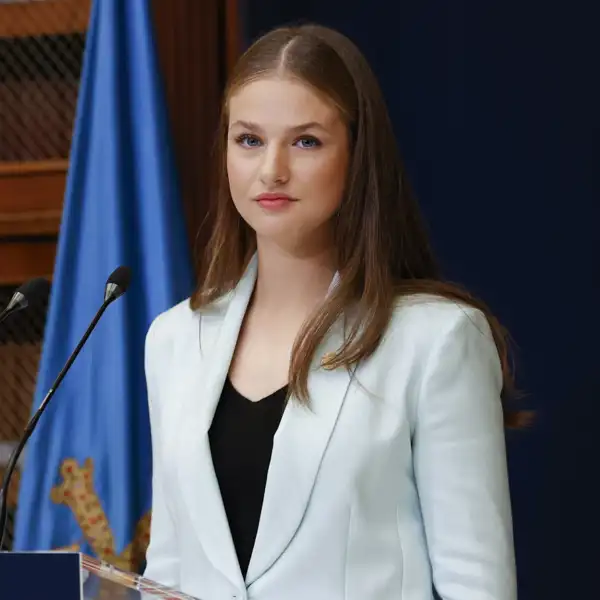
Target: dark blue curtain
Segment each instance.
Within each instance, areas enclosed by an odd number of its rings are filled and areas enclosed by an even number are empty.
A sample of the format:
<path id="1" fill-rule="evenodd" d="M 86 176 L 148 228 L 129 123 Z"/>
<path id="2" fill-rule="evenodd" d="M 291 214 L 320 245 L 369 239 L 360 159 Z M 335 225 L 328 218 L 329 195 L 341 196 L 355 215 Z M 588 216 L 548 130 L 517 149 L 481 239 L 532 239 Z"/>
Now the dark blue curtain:
<path id="1" fill-rule="evenodd" d="M 599 279 L 600 245 L 597 236 L 600 197 L 598 137 L 600 132 L 598 15 L 593 3 L 549 3 L 513 1 L 465 2 L 458 0 L 389 3 L 385 0 L 369 0 L 354 5 L 344 1 L 246 0 L 243 7 L 246 42 L 276 25 L 299 20 L 316 21 L 339 29 L 354 39 L 367 55 L 384 89 L 401 149 L 427 218 L 447 277 L 466 285 L 485 299 L 512 333 L 516 346 L 518 385 L 527 393 L 526 406 L 537 411 L 537 422 L 529 432 L 509 435 L 509 453 L 521 600 L 560 600 L 598 597 L 594 583 L 600 557 L 598 538 L 600 440 L 593 438 L 600 421 Z"/>

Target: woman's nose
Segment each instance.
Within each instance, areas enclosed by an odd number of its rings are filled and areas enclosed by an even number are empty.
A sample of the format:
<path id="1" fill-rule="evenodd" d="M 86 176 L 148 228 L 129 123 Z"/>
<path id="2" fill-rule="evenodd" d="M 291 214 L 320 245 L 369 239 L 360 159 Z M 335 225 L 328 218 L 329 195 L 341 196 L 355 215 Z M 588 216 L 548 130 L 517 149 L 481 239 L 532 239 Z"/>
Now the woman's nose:
<path id="1" fill-rule="evenodd" d="M 260 176 L 262 183 L 267 186 L 278 185 L 284 184 L 289 180 L 290 174 L 290 169 L 288 153 L 285 149 L 273 145 L 272 147 L 269 147 L 263 155 L 263 159 Z"/>

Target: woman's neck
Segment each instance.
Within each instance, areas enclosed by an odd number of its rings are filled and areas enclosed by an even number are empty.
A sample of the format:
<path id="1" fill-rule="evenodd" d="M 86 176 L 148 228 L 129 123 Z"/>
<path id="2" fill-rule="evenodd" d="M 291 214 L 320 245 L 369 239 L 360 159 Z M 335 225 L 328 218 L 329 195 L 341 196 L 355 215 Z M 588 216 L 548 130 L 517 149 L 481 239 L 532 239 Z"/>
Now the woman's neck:
<path id="1" fill-rule="evenodd" d="M 292 312 L 309 313 L 326 296 L 336 271 L 334 258 L 332 249 L 300 253 L 290 252 L 268 241 L 259 241 L 257 250 L 258 264 L 258 275 L 253 300 L 254 310 L 264 311 L 274 315 Z"/>

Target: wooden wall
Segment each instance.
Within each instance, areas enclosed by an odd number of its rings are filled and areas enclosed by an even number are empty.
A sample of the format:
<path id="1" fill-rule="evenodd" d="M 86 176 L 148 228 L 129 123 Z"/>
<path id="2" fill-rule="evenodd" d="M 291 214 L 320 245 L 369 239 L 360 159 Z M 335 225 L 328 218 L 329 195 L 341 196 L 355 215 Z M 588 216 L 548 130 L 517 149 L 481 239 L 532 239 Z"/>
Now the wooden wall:
<path id="1" fill-rule="evenodd" d="M 237 6 L 237 0 L 151 0 L 155 18 L 157 45 L 169 108 L 191 246 L 201 249 L 202 241 L 196 239 L 196 233 L 205 216 L 211 169 L 210 162 L 221 92 L 228 69 L 236 58 L 240 48 Z M 25 160 L 0 162 L 0 285 L 14 286 L 34 276 L 51 276 L 53 267 L 68 165 L 66 151 L 62 157 L 30 156 Z M 47 0 L 40 3 L 0 5 L 0 38 L 4 43 L 48 35 L 69 36 L 86 33 L 91 0 Z M 0 144 L 6 155 L 14 128 L 0 131 Z M 35 84 L 35 74 L 26 73 L 22 85 Z M 21 144 L 37 132 L 21 131 Z M 0 76 L 0 109 L 3 99 L 3 86 L 7 85 Z M 70 138 L 70 130 L 63 133 Z"/>
<path id="2" fill-rule="evenodd" d="M 206 238 L 196 236 L 206 215 L 208 193 L 211 183 L 211 152 L 217 125 L 221 93 L 228 68 L 238 49 L 237 11 L 235 3 L 230 0 L 219 2 L 212 2 L 204 0 L 153 0 L 159 56 L 163 73 L 168 104 L 171 110 L 171 120 L 190 240 L 194 256 L 201 250 Z"/>
<path id="3" fill-rule="evenodd" d="M 0 5 L 0 217 L 0 286 L 15 286 L 32 277 L 52 275 L 56 244 L 62 208 L 71 125 L 78 84 L 78 64 L 61 73 L 52 54 L 69 48 L 68 40 L 78 37 L 81 49 L 81 38 L 87 28 L 91 0 L 47 0 L 39 3 L 7 4 Z M 66 62 L 80 58 L 67 56 L 65 51 Z"/>
<path id="4" fill-rule="evenodd" d="M 60 224 L 68 161 L 64 160 L 12 163 L 0 163 L 0 285 L 15 286 L 32 277 L 39 276 L 51 277 L 53 272 L 56 242 Z"/>

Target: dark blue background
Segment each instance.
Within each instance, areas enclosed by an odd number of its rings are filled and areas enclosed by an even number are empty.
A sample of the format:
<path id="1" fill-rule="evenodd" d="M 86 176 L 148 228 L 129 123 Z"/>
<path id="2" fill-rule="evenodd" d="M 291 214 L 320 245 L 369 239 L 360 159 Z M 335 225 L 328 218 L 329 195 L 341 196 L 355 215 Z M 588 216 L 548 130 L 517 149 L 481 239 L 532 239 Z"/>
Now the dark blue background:
<path id="1" fill-rule="evenodd" d="M 518 385 L 527 393 L 526 406 L 537 410 L 536 425 L 526 433 L 509 434 L 509 452 L 518 565 L 520 600 L 561 600 L 598 597 L 594 584 L 600 559 L 598 546 L 600 501 L 597 482 L 600 443 L 593 438 L 600 417 L 599 282 L 598 202 L 600 198 L 598 137 L 600 133 L 598 12 L 593 3 L 559 3 L 444 0 L 390 3 L 385 0 L 369 0 L 354 6 L 342 0 L 305 1 L 245 0 L 244 21 L 247 42 L 272 27 L 302 18 L 335 27 L 351 37 L 364 51 L 381 82 L 405 160 L 419 196 L 447 277 L 466 285 L 485 299 L 511 332 L 516 345 Z"/>

